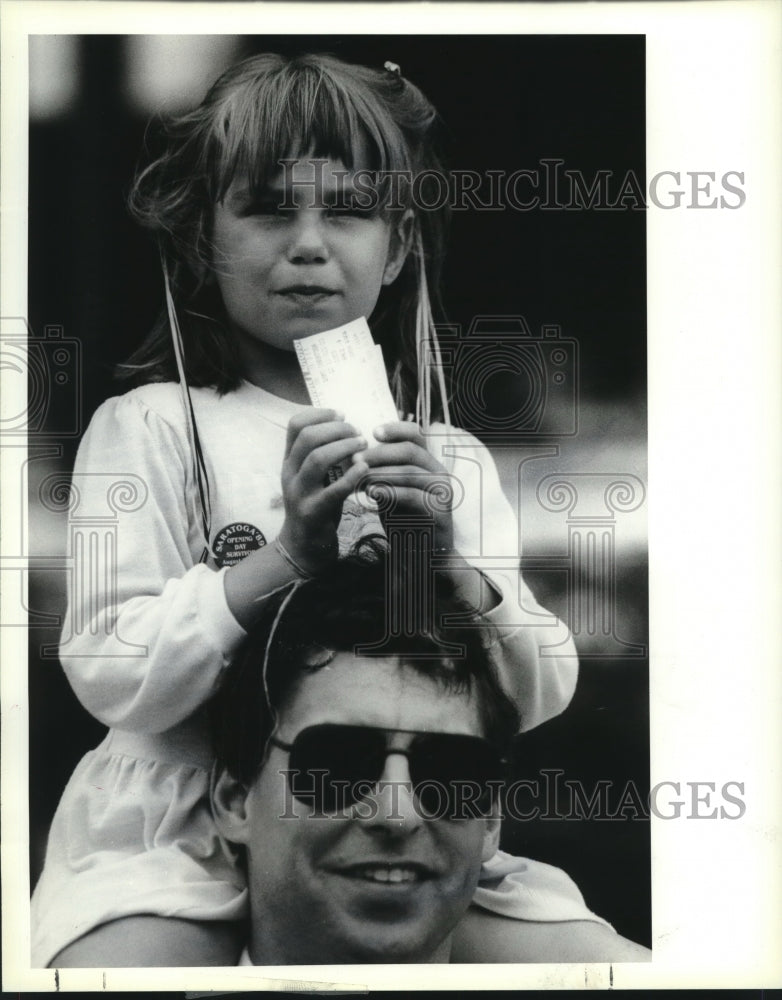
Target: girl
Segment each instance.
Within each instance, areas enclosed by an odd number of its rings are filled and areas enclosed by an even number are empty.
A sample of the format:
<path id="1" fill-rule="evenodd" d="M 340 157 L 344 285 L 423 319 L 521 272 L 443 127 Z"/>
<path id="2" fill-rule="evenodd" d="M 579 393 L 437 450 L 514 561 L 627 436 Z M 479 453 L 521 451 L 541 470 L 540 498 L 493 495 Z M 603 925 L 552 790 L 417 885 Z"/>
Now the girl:
<path id="1" fill-rule="evenodd" d="M 453 504 L 435 512 L 433 546 L 465 597 L 495 623 L 498 667 L 529 728 L 564 709 L 574 690 L 578 662 L 567 629 L 539 608 L 517 573 L 518 531 L 488 452 L 473 437 L 449 430 L 442 374 L 431 384 L 429 364 L 418 370 L 424 342 L 435 343 L 428 288 L 436 288 L 442 247 L 442 214 L 417 210 L 409 183 L 395 187 L 391 178 L 440 168 L 430 148 L 435 110 L 391 63 L 380 71 L 348 65 L 330 57 L 261 55 L 228 69 L 196 110 L 169 122 L 162 150 L 136 180 L 131 209 L 159 240 L 168 308 L 127 368 L 141 385 L 99 408 L 81 444 L 73 476 L 79 516 L 109 514 L 117 521 L 116 549 L 85 543 L 72 589 L 60 658 L 80 701 L 111 730 L 101 745 L 82 760 L 68 784 L 52 825 L 44 870 L 33 897 L 33 944 L 35 965 L 113 966 L 234 964 L 241 948 L 247 894 L 230 849 L 217 832 L 209 807 L 210 753 L 203 708 L 266 598 L 300 578 L 328 573 L 334 559 L 361 535 L 378 530 L 377 514 L 355 495 L 358 486 L 391 479 L 400 511 L 425 510 L 430 489 L 447 476 L 455 486 Z M 399 412 L 417 416 L 376 429 L 375 440 L 363 440 L 340 413 L 310 407 L 294 351 L 294 340 L 366 316 L 382 348 Z M 498 855 L 476 899 L 485 910 L 532 921 L 595 920 L 565 875 L 525 885 L 525 862 Z M 494 929 L 486 915 L 461 930 L 465 953 L 473 959 Z M 125 480 L 136 493 L 119 504 L 110 487 Z M 342 463 L 347 472 L 330 482 L 327 470 Z M 492 960 L 518 960 L 518 951 L 510 949 Z"/>

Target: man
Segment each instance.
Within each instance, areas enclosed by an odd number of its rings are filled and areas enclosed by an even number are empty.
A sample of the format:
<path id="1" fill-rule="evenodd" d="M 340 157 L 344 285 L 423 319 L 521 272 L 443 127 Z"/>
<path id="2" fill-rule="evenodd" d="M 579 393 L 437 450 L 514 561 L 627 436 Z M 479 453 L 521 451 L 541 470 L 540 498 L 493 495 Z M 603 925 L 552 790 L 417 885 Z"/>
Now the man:
<path id="1" fill-rule="evenodd" d="M 608 960 L 638 960 L 648 953 L 623 939 L 587 910 L 574 884 L 556 869 L 499 854 L 534 882 L 531 907 L 529 923 L 474 910 L 465 922 L 485 862 L 497 863 L 500 821 L 497 794 L 502 775 L 502 756 L 519 727 L 519 712 L 499 686 L 482 630 L 442 583 L 437 584 L 432 625 L 390 636 L 386 627 L 389 587 L 410 593 L 411 581 L 389 579 L 382 558 L 342 561 L 327 581 L 306 583 L 289 594 L 273 618 L 253 632 L 242 657 L 230 668 L 214 710 L 218 762 L 212 800 L 221 833 L 245 852 L 252 927 L 244 964 L 271 965 L 450 962 L 453 934 L 459 924 L 457 961 L 509 961 L 508 951 L 490 951 L 497 934 L 517 961 Z M 481 888 L 481 904 L 491 905 L 492 889 Z M 447 615 L 463 624 L 439 627 Z M 383 655 L 371 655 L 380 642 Z"/>

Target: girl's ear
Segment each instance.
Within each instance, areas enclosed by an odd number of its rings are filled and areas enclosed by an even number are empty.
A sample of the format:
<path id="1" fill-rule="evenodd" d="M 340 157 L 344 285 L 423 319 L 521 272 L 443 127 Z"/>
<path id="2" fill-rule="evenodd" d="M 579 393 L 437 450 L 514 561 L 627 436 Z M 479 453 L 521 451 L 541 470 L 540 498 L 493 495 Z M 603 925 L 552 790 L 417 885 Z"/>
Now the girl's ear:
<path id="1" fill-rule="evenodd" d="M 249 832 L 248 803 L 248 790 L 245 785 L 230 776 L 227 771 L 223 770 L 217 774 L 213 773 L 210 786 L 210 793 L 213 811 L 218 829 L 227 840 L 233 843 L 247 844 Z"/>
<path id="2" fill-rule="evenodd" d="M 408 209 L 392 229 L 387 258 L 382 281 L 383 285 L 390 285 L 398 276 L 403 266 L 412 245 L 414 222 L 413 210 Z"/>
<path id="3" fill-rule="evenodd" d="M 482 861 L 487 862 L 494 856 L 499 848 L 501 822 L 501 818 L 499 814 L 499 807 L 495 806 L 494 813 L 483 821 L 485 825 L 484 832 L 482 854 Z"/>

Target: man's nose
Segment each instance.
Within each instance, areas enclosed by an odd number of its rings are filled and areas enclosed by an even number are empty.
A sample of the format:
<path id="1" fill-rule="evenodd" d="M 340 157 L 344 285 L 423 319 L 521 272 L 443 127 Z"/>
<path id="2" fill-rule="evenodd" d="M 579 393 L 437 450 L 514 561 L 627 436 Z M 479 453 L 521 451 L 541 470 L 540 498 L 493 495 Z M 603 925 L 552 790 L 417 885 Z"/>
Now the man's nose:
<path id="1" fill-rule="evenodd" d="M 288 252 L 288 258 L 291 263 L 301 264 L 322 263 L 328 259 L 329 252 L 324 215 L 319 209 L 305 209 L 296 212 L 291 232 L 291 236 Z"/>
<path id="2" fill-rule="evenodd" d="M 407 758 L 402 752 L 390 750 L 386 759 L 383 772 L 375 790 L 370 797 L 373 805 L 370 818 L 365 821 L 372 832 L 386 836 L 408 836 L 416 832 L 424 821 L 413 790 Z"/>

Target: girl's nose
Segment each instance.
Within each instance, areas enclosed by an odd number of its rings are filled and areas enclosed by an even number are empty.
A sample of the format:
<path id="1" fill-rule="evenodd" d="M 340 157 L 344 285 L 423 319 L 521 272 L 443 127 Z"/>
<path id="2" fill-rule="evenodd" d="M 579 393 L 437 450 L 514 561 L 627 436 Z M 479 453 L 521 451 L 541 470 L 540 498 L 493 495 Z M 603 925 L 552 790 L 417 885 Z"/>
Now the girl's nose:
<path id="1" fill-rule="evenodd" d="M 304 210 L 297 211 L 288 249 L 288 259 L 291 263 L 302 264 L 322 263 L 328 260 L 329 252 L 324 223 L 319 210 Z"/>

